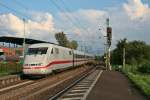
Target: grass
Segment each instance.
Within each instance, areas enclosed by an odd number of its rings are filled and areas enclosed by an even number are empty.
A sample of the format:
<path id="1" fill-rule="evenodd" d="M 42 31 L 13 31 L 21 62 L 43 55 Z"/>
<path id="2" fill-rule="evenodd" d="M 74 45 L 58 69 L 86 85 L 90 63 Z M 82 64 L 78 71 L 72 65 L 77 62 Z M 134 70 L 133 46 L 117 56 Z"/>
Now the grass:
<path id="1" fill-rule="evenodd" d="M 129 78 L 136 86 L 137 87 L 150 99 L 150 75 L 144 75 L 138 74 L 134 74 L 130 72 L 127 74 Z"/>
<path id="2" fill-rule="evenodd" d="M 116 70 L 121 71 L 128 76 L 128 77 L 139 90 L 140 88 L 140 91 L 144 93 L 148 98 L 149 100 L 150 98 L 150 74 L 143 74 L 137 71 L 137 67 L 136 66 L 126 65 L 126 66 L 124 69 L 121 65 L 120 67 L 116 66 L 113 68 Z"/>
<path id="3" fill-rule="evenodd" d="M 18 73 L 22 71 L 22 64 L 12 62 L 8 63 L 4 62 L 6 63 L 0 63 L 0 76 L 2 76 L 14 74 Z"/>

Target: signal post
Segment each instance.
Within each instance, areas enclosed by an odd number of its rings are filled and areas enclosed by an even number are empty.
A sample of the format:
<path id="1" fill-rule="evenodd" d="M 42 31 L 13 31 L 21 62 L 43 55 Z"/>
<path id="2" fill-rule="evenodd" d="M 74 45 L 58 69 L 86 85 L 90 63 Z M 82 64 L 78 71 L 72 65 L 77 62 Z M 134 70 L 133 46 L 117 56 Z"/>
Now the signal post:
<path id="1" fill-rule="evenodd" d="M 106 58 L 105 56 L 106 60 L 105 58 L 106 62 L 105 60 L 107 70 L 111 70 L 112 68 L 111 69 L 110 58 L 110 50 L 112 39 L 112 27 L 110 27 L 109 22 L 109 18 L 107 18 L 106 21 L 107 26 L 106 27 L 106 34 L 107 32 L 106 39 Z"/>

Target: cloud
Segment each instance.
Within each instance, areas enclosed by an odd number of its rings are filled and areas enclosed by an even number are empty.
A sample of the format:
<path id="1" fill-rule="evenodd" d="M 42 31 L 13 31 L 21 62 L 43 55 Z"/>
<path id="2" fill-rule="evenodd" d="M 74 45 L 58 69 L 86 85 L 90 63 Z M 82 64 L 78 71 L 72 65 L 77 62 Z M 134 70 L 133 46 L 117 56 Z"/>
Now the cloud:
<path id="1" fill-rule="evenodd" d="M 83 22 L 87 21 L 86 22 L 94 23 L 101 18 L 107 15 L 107 12 L 105 11 L 93 9 L 79 9 L 79 10 L 72 12 L 63 12 L 59 13 L 60 18 L 64 21 L 67 21 L 71 20 L 72 22 L 72 19 L 75 19 L 75 21 L 85 21 Z"/>
<path id="2" fill-rule="evenodd" d="M 128 3 L 126 3 L 123 5 L 125 10 L 130 17 L 131 19 L 135 19 L 144 17 L 147 13 L 150 13 L 150 9 L 148 5 L 149 4 L 145 4 L 140 0 L 128 0 Z"/>
<path id="3" fill-rule="evenodd" d="M 85 36 L 90 36 L 94 34 L 95 32 L 92 31 L 98 30 L 100 23 L 102 27 L 105 23 L 105 17 L 106 19 L 108 15 L 106 11 L 93 9 L 79 9 L 79 10 L 72 12 L 63 12 L 59 13 L 60 18 L 62 23 L 62 28 L 65 28 L 63 29 L 70 33 L 75 33 L 79 35 L 79 34 Z M 64 26 L 66 27 L 63 27 Z"/>
<path id="4" fill-rule="evenodd" d="M 128 40 L 142 40 L 148 42 L 146 43 L 150 43 L 150 33 L 149 35 L 150 30 L 149 25 L 150 27 L 150 9 L 148 5 L 149 4 L 145 4 L 140 0 L 128 0 L 127 2 L 123 2 L 122 6 L 112 8 L 108 8 L 104 10 L 92 9 L 80 9 L 75 11 L 69 12 L 61 12 L 57 13 L 55 19 L 50 13 L 44 12 L 35 12 L 33 11 L 29 12 L 32 19 L 27 20 L 28 22 L 26 32 L 27 30 L 28 36 L 36 39 L 47 40 L 52 42 L 56 42 L 55 38 L 53 33 L 64 31 L 67 35 L 69 39 L 75 40 L 79 41 L 79 49 L 80 49 L 86 46 L 85 45 L 94 50 L 103 50 L 104 46 L 104 42 L 107 41 L 102 37 L 106 35 L 106 18 L 110 17 L 110 25 L 112 26 L 113 30 L 113 43 L 112 48 L 114 48 L 116 44 L 116 40 L 118 40 L 122 38 L 128 38 Z M 8 14 L 4 14 L 0 15 L 0 30 L 2 34 L 8 35 L 12 35 L 23 36 L 23 20 L 18 17 L 10 13 Z"/>
<path id="5" fill-rule="evenodd" d="M 119 40 L 125 38 L 127 38 L 129 41 L 134 40 L 140 40 L 150 43 L 149 36 L 150 38 L 149 30 L 150 32 L 150 27 L 149 29 L 150 23 L 150 9 L 148 5 L 149 4 L 145 4 L 140 0 L 128 0 L 127 4 L 123 2 L 122 6 L 117 7 L 114 9 L 99 10 L 95 9 L 82 9 L 72 12 L 64 12 L 59 15 L 61 17 L 63 24 L 64 28 L 63 28 L 65 32 L 72 33 L 76 33 L 76 38 L 73 34 L 73 39 L 77 39 L 79 41 L 85 41 L 84 43 L 90 47 L 95 48 L 103 48 L 104 46 L 105 39 L 102 37 L 106 35 L 106 28 L 105 30 L 106 24 L 106 18 L 110 17 L 110 25 L 111 25 L 113 29 L 113 32 L 112 49 L 113 47 L 114 49 L 118 39 Z M 75 20 L 74 22 L 78 22 L 77 23 L 79 26 L 79 27 L 77 27 L 74 25 L 70 24 L 69 20 L 66 16 L 66 14 Z M 85 44 L 81 43 L 80 42 L 80 46 L 82 46 Z M 97 29 L 101 28 L 102 29 L 101 32 Z M 76 19 L 77 17 L 78 21 L 76 21 Z M 81 23 L 81 27 L 80 27 L 80 23 Z M 100 39 L 99 37 L 101 37 L 101 41 Z M 88 29 L 88 33 L 87 31 Z"/>
<path id="6" fill-rule="evenodd" d="M 6 14 L 0 15 L 0 26 L 1 30 L 4 30 L 2 31 L 7 30 L 5 31 L 10 30 L 8 31 L 12 30 L 10 31 L 17 33 L 23 31 L 23 21 L 21 20 L 17 17 L 10 13 L 8 14 Z M 9 34 L 13 34 L 15 33 L 11 33 Z"/>
<path id="7" fill-rule="evenodd" d="M 106 30 L 101 30 L 102 32 L 102 34 L 99 30 L 99 28 L 104 28 L 105 26 L 105 21 L 108 16 L 108 12 L 103 10 L 89 9 L 79 9 L 79 10 L 71 12 L 62 12 L 57 15 L 59 16 L 61 21 L 60 22 L 59 24 L 64 31 L 65 33 L 69 34 L 68 37 L 73 40 L 77 40 L 79 44 L 79 48 L 77 49 L 81 50 L 81 47 L 83 51 L 85 48 L 86 47 L 91 53 L 93 49 L 93 52 L 97 53 L 97 48 L 101 48 L 101 49 L 100 53 L 103 49 L 104 43 L 103 39 L 103 35 L 105 35 L 104 31 Z M 99 38 L 102 37 L 101 39 Z M 95 52 L 94 50 L 95 48 Z"/>
<path id="8" fill-rule="evenodd" d="M 35 14 L 33 17 L 35 21 L 29 20 L 28 23 L 29 24 L 31 29 L 40 30 L 50 31 L 54 31 L 55 29 L 54 28 L 54 24 L 52 15 L 48 13 L 41 13 L 39 14 Z"/>
<path id="9" fill-rule="evenodd" d="M 96 22 L 101 18 L 107 15 L 107 12 L 105 11 L 92 9 L 84 10 L 82 9 L 76 12 L 80 17 L 80 18 L 84 18 L 86 21 L 90 22 L 94 22 L 95 23 Z"/>
<path id="10" fill-rule="evenodd" d="M 52 34 L 55 29 L 54 26 L 53 18 L 51 14 L 47 13 L 36 13 L 32 14 L 32 19 L 29 19 L 25 21 L 25 26 L 26 36 L 32 36 L 32 38 L 36 37 L 37 39 L 41 39 L 41 37 L 46 38 L 51 32 Z M 1 35 L 10 35 L 22 37 L 24 33 L 24 23 L 22 19 L 18 17 L 11 13 L 7 13 L 9 14 L 4 14 L 0 15 L 0 31 L 2 32 Z"/>
<path id="11" fill-rule="evenodd" d="M 123 4 L 122 8 L 118 8 L 117 10 L 109 10 L 109 17 L 110 15 L 111 22 L 113 29 L 113 40 L 116 44 L 116 40 L 119 40 L 121 38 L 125 38 L 125 37 L 129 40 L 140 40 L 144 41 L 148 43 L 150 43 L 150 40 L 147 38 L 150 37 L 149 31 L 150 31 L 149 27 L 150 23 L 150 7 L 149 9 L 148 4 L 144 4 L 141 0 L 128 0 L 128 2 Z"/>
<path id="12" fill-rule="evenodd" d="M 46 12 L 39 12 L 35 11 L 31 11 L 27 13 L 31 16 L 32 19 L 28 20 L 28 24 L 29 23 L 31 28 L 39 30 L 52 31 L 56 30 L 55 29 L 54 26 L 53 17 L 50 13 Z"/>

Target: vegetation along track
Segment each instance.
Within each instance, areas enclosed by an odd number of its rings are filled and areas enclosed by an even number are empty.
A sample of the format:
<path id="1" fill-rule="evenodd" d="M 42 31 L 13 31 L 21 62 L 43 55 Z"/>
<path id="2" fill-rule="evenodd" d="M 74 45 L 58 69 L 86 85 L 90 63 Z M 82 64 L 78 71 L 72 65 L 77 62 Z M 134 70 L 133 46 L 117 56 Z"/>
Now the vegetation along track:
<path id="1" fill-rule="evenodd" d="M 86 66 L 82 67 L 81 67 L 74 69 L 65 71 L 55 75 L 52 75 L 44 79 L 34 82 L 31 84 L 23 86 L 19 88 L 14 88 L 8 91 L 1 94 L 0 93 L 0 98 L 4 100 L 18 100 L 18 99 L 23 100 L 30 99 L 30 100 L 37 99 L 35 100 L 40 99 L 38 100 L 45 99 L 42 97 L 45 97 L 46 100 L 49 95 L 55 95 L 52 93 L 57 93 L 60 88 L 61 87 L 66 85 L 63 85 L 72 81 L 70 80 L 76 79 L 76 77 L 78 77 L 84 73 L 88 72 L 92 67 Z M 55 87 L 55 91 L 54 89 Z M 63 83 L 65 84 L 62 84 Z"/>
<path id="2" fill-rule="evenodd" d="M 77 80 L 61 91 L 57 93 L 57 94 L 50 98 L 48 99 L 51 100 L 86 100 L 86 98 L 92 89 L 93 87 L 96 83 L 98 79 L 102 73 L 104 71 L 100 70 L 97 70 L 93 69 L 93 70 L 84 75 Z"/>

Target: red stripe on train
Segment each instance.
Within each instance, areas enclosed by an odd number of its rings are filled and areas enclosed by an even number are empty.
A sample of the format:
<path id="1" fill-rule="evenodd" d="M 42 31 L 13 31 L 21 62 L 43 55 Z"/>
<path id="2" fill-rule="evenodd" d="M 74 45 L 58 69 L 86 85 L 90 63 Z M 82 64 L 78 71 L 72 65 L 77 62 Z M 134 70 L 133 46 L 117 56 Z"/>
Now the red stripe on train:
<path id="1" fill-rule="evenodd" d="M 68 63 L 72 63 L 74 61 L 70 60 L 66 60 L 68 61 L 54 61 L 49 63 L 48 65 L 44 66 L 39 66 L 33 67 L 35 66 L 28 67 L 24 67 L 24 69 L 36 69 L 47 68 L 51 66 L 52 65 L 63 64 Z M 88 61 L 86 60 L 76 60 L 75 62 Z"/>

